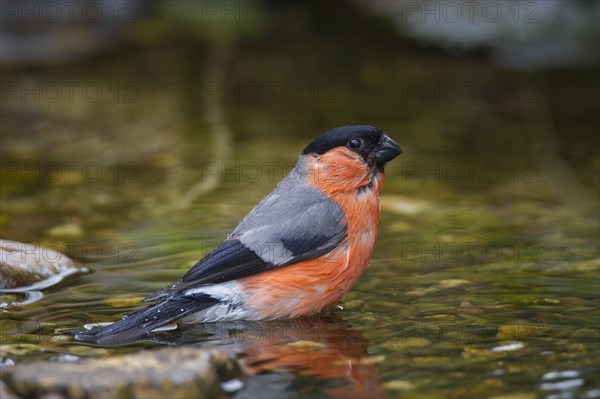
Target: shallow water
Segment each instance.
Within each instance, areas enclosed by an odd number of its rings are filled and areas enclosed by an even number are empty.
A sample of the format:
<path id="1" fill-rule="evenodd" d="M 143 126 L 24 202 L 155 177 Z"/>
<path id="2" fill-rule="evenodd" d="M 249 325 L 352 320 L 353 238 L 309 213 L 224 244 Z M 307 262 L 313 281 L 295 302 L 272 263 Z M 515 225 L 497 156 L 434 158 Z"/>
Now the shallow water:
<path id="1" fill-rule="evenodd" d="M 457 59 L 421 50 L 388 47 L 356 38 L 354 43 L 304 34 L 304 41 L 293 44 L 299 52 L 310 45 L 313 56 L 294 61 L 274 55 L 278 45 L 252 38 L 217 51 L 195 42 L 118 53 L 95 62 L 3 72 L 3 79 L 13 82 L 93 82 L 109 94 L 92 103 L 77 91 L 73 101 L 64 95 L 58 102 L 10 97 L 2 106 L 2 238 L 45 244 L 94 267 L 95 272 L 44 291 L 43 298 L 30 305 L 2 310 L 3 355 L 18 362 L 33 358 L 48 359 L 60 354 L 95 356 L 176 342 L 215 346 L 241 357 L 248 375 L 238 396 L 307 397 L 485 397 L 509 393 L 518 398 L 600 397 L 598 373 L 599 339 L 598 169 L 596 99 L 592 90 L 599 83 L 594 69 L 539 73 L 518 73 L 494 69 L 477 57 Z M 56 329 L 114 320 L 135 308 L 142 297 L 176 279 L 225 237 L 258 200 L 272 189 L 311 138 L 332 126 L 357 123 L 378 125 L 400 144 L 405 153 L 387 167 L 378 243 L 369 270 L 338 306 L 312 318 L 277 322 L 209 324 L 155 335 L 154 342 L 115 348 L 101 348 L 65 341 Z M 501 87 L 503 95 L 491 98 L 482 90 L 450 100 L 441 95 L 441 88 L 472 85 Z M 277 74 L 277 87 L 302 90 L 298 99 L 282 89 L 253 98 L 251 91 L 272 81 Z M 151 59 L 172 58 L 172 64 L 153 64 Z M 328 59 L 329 47 L 336 46 L 341 55 Z M 350 61 L 358 46 L 363 53 L 360 61 Z M 224 71 L 213 69 L 226 55 Z"/>

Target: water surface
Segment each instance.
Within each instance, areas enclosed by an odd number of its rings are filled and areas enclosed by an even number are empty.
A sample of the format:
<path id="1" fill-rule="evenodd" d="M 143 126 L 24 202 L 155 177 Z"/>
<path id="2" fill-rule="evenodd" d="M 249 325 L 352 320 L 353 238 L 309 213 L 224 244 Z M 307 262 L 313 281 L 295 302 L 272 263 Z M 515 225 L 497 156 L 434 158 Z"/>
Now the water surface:
<path id="1" fill-rule="evenodd" d="M 3 79 L 16 82 L 95 82 L 106 94 L 95 103 L 79 94 L 56 102 L 10 98 L 2 106 L 2 238 L 48 245 L 94 267 L 95 272 L 44 291 L 44 297 L 33 304 L 2 311 L 3 355 L 18 362 L 30 359 L 55 359 L 57 355 L 98 356 L 170 343 L 215 346 L 241 357 L 247 372 L 240 398 L 268 393 L 273 397 L 489 397 L 507 393 L 520 398 L 599 397 L 598 226 L 598 171 L 596 98 L 591 89 L 598 83 L 596 71 L 587 69 L 540 73 L 520 73 L 496 69 L 477 57 L 455 58 L 393 44 L 365 40 L 349 31 L 354 42 L 303 32 L 303 40 L 286 44 L 312 55 L 293 61 L 277 55 L 278 43 L 249 38 L 217 49 L 195 41 L 173 45 L 133 48 L 98 60 L 32 69 L 13 69 L 3 72 Z M 279 322 L 210 324 L 156 335 L 155 342 L 103 349 L 65 341 L 56 331 L 89 323 L 113 321 L 136 308 L 142 297 L 176 279 L 224 238 L 289 169 L 304 146 L 324 130 L 339 125 L 360 123 L 378 125 L 400 144 L 405 154 L 388 165 L 383 193 L 379 240 L 369 270 L 338 306 L 311 318 Z M 501 87 L 502 95 L 490 97 L 483 89 L 466 94 L 473 81 L 481 87 Z M 457 87 L 463 88 L 457 98 L 442 93 Z M 265 90 L 275 79 L 277 88 L 270 97 Z M 151 62 L 159 57 L 174 60 L 169 64 Z M 295 37 L 288 31 L 282 43 Z M 340 54 L 330 57 L 332 45 Z"/>

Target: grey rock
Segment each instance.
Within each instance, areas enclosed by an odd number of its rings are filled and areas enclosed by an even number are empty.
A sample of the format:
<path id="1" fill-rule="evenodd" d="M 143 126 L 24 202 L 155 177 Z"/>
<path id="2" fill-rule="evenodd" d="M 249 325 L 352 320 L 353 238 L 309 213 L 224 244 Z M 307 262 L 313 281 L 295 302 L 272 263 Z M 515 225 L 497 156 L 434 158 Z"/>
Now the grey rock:
<path id="1" fill-rule="evenodd" d="M 5 379 L 10 389 L 24 397 L 39 397 L 45 395 L 64 396 L 68 398 L 134 398 L 167 397 L 171 398 L 216 397 L 221 393 L 220 383 L 236 376 L 239 370 L 237 362 L 226 354 L 215 350 L 208 350 L 197 347 L 189 346 L 145 351 L 133 354 L 117 355 L 104 358 L 86 359 L 73 363 L 63 363 L 42 361 L 17 365 Z"/>
<path id="2" fill-rule="evenodd" d="M 40 247 L 30 244 L 5 240 L 0 240 L 0 289 L 18 292 L 40 290 L 56 284 L 71 274 L 89 272 L 87 268 L 78 264 L 65 255 L 49 248 Z"/>
<path id="3" fill-rule="evenodd" d="M 5 399 L 21 399 L 11 391 L 1 379 L 0 382 L 0 398 Z"/>

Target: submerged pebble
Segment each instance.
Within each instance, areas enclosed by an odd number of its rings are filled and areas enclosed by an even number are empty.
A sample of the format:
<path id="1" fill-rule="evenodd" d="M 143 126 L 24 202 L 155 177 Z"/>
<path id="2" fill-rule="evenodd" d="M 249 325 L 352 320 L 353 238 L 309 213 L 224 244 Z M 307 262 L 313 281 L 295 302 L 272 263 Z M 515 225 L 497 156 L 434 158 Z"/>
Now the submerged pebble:
<path id="1" fill-rule="evenodd" d="M 451 288 L 455 288 L 460 286 L 467 285 L 471 284 L 471 282 L 467 280 L 461 279 L 444 279 L 446 280 L 442 280 L 436 285 L 440 288 L 444 289 Z"/>
<path id="2" fill-rule="evenodd" d="M 393 380 L 388 382 L 383 385 L 383 388 L 390 391 L 401 391 L 412 390 L 416 388 L 415 384 L 409 381 L 405 380 Z"/>
<path id="3" fill-rule="evenodd" d="M 382 210 L 404 215 L 413 215 L 430 210 L 433 206 L 431 202 L 424 200 L 416 199 L 412 199 L 404 197 L 389 195 L 387 195 L 381 198 L 381 208 Z"/>
<path id="4" fill-rule="evenodd" d="M 105 302 L 109 305 L 113 307 L 121 307 L 138 304 L 142 302 L 144 298 L 143 296 L 131 295 L 118 295 L 114 296 L 111 296 L 105 299 Z"/>
<path id="5" fill-rule="evenodd" d="M 547 330 L 547 327 L 537 324 L 531 323 L 525 320 L 514 320 L 499 327 L 497 335 L 497 338 L 504 340 L 522 340 L 534 336 L 541 334 L 543 331 Z"/>
<path id="6" fill-rule="evenodd" d="M 88 346 L 78 345 L 73 345 L 68 348 L 69 353 L 76 355 L 89 356 L 99 356 L 106 355 L 110 352 L 107 349 Z"/>
<path id="7" fill-rule="evenodd" d="M 24 344 L 6 344 L 0 346 L 0 352 L 4 355 L 21 356 L 25 356 L 33 353 L 46 351 L 38 345 L 32 344 L 28 344 L 22 343 Z"/>
<path id="8" fill-rule="evenodd" d="M 419 357 L 413 357 L 411 360 L 415 365 L 420 366 L 428 366 L 426 367 L 435 366 L 446 366 L 449 362 L 449 358 L 444 356 L 423 356 Z"/>
<path id="9" fill-rule="evenodd" d="M 475 315 L 483 313 L 483 310 L 475 306 L 471 303 L 467 301 L 463 301 L 455 311 L 458 314 L 462 314 Z"/>
<path id="10" fill-rule="evenodd" d="M 461 355 L 463 359 L 474 361 L 489 361 L 497 359 L 501 359 L 506 356 L 506 352 L 502 351 L 493 351 L 486 348 L 482 348 L 471 346 L 466 346 Z"/>
<path id="11" fill-rule="evenodd" d="M 385 341 L 382 345 L 383 348 L 394 351 L 399 351 L 404 350 L 410 348 L 416 348 L 428 346 L 432 343 L 427 339 L 423 338 L 411 337 L 407 337 L 405 338 L 396 338 Z"/>
<path id="12" fill-rule="evenodd" d="M 84 231 L 82 227 L 76 222 L 65 223 L 66 224 L 57 225 L 51 228 L 47 231 L 47 235 L 52 238 L 73 239 L 82 237 L 84 235 Z"/>
<path id="13" fill-rule="evenodd" d="M 585 261 L 579 262 L 560 264 L 557 268 L 564 271 L 596 271 L 600 270 L 600 257 L 595 259 L 590 259 Z"/>

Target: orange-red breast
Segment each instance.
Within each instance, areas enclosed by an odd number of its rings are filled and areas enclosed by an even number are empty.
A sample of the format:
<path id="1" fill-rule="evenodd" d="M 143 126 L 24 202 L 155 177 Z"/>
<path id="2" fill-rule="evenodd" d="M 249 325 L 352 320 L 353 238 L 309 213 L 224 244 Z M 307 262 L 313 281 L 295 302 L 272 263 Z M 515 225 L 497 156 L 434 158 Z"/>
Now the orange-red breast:
<path id="1" fill-rule="evenodd" d="M 76 333 L 76 339 L 96 341 L 101 344 L 114 344 L 134 340 L 162 325 L 180 319 L 185 322 L 206 322 L 224 320 L 265 320 L 296 317 L 312 314 L 338 301 L 358 280 L 369 264 L 377 234 L 379 214 L 379 193 L 383 185 L 384 165 L 402 153 L 400 147 L 382 131 L 372 126 L 344 126 L 327 131 L 307 146 L 299 157 L 295 167 L 240 223 L 226 240 L 189 270 L 181 280 L 148 296 L 146 300 L 155 302 L 106 327 Z"/>

